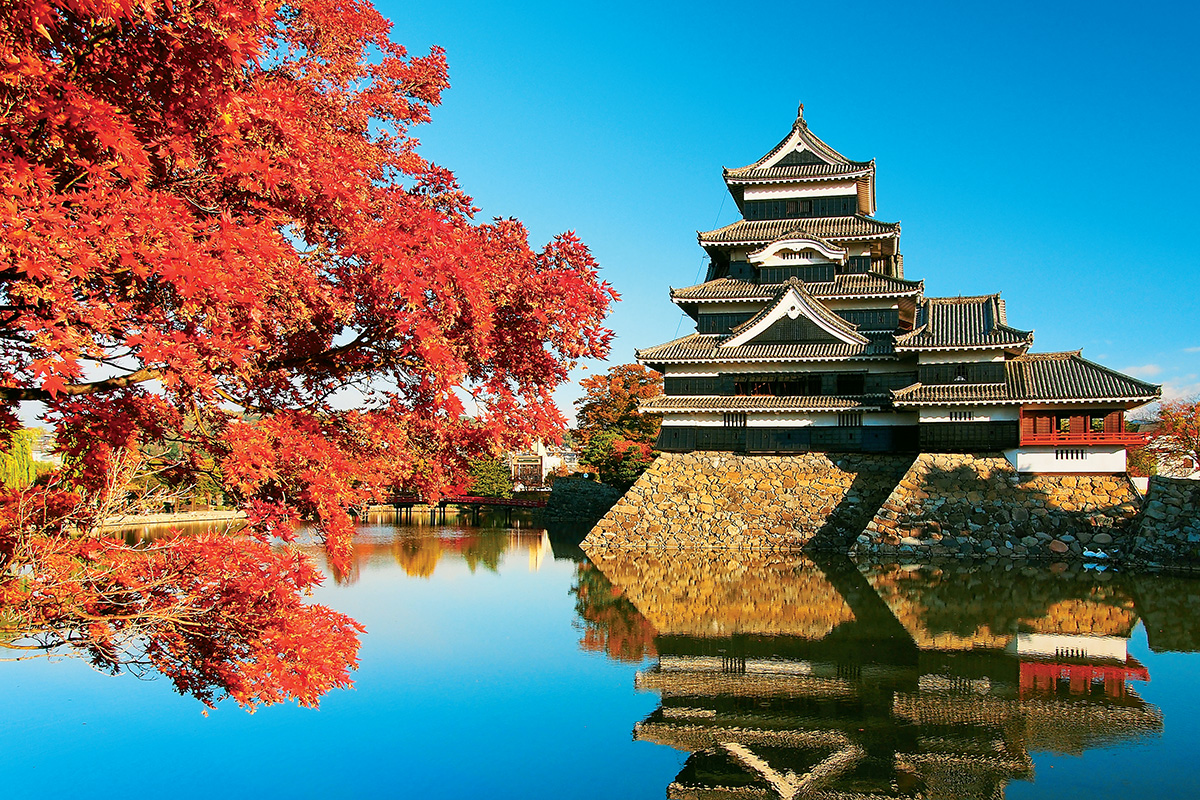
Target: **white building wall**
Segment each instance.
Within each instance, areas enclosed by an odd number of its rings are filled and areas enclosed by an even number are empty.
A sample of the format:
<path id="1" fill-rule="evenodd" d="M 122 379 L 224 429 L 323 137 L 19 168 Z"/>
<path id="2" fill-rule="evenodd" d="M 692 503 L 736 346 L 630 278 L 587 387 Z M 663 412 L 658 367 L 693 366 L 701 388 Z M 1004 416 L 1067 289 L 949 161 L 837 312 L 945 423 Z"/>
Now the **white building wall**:
<path id="1" fill-rule="evenodd" d="M 852 195 L 857 197 L 857 183 L 854 179 L 847 181 L 826 181 L 810 184 L 766 184 L 746 185 L 743 196 L 745 201 L 758 200 L 768 200 L 805 197 L 832 196 L 845 196 Z"/>
<path id="2" fill-rule="evenodd" d="M 937 407 L 931 407 L 921 408 L 919 414 L 919 422 L 963 422 L 968 420 L 952 419 L 951 413 L 967 411 L 972 412 L 971 422 L 1020 421 L 1020 411 L 1018 406 L 956 406 L 951 408 Z"/>
<path id="3" fill-rule="evenodd" d="M 1005 361 L 1003 349 L 995 350 L 979 350 L 928 352 L 922 351 L 918 353 L 918 364 L 972 363 L 994 361 Z"/>
<path id="4" fill-rule="evenodd" d="M 1003 453 L 1019 472 L 1048 474 L 1063 473 L 1119 474 L 1126 472 L 1126 449 L 1120 446 L 1086 446 L 1082 447 L 1026 446 L 1007 450 Z"/>
<path id="5" fill-rule="evenodd" d="M 805 413 L 759 413 L 747 412 L 747 427 L 834 427 L 838 425 L 838 416 L 840 411 Z M 724 427 L 724 412 L 708 413 L 687 413 L 669 412 L 664 415 L 663 426 L 693 426 Z M 917 424 L 917 415 L 912 413 L 863 412 L 863 426 L 882 426 L 913 425 Z"/>

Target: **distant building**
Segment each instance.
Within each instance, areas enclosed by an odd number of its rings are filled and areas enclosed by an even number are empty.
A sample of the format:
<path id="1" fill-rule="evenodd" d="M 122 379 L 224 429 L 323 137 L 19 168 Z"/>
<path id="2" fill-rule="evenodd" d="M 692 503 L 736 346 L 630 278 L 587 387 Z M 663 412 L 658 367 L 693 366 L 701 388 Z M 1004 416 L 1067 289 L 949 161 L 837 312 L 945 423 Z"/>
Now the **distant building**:
<path id="1" fill-rule="evenodd" d="M 638 361 L 664 373 L 664 395 L 644 403 L 641 410 L 664 415 L 657 448 L 668 451 L 716 450 L 751 453 L 830 452 L 1002 452 L 1023 472 L 1124 473 L 1126 446 L 1144 440 L 1125 429 L 1124 412 L 1158 398 L 1161 389 L 1083 358 L 1080 352 L 1030 353 L 1034 332 L 1010 326 L 1000 294 L 966 297 L 926 297 L 923 281 L 905 279 L 899 224 L 875 219 L 875 162 L 850 161 L 809 131 L 802 109 L 791 130 L 777 146 L 751 166 L 724 171 L 724 181 L 744 218 L 730 225 L 697 235 L 711 259 L 704 284 L 671 290 L 671 299 L 697 323 L 694 334 L 638 351 Z"/>
<path id="2" fill-rule="evenodd" d="M 529 451 L 509 453 L 509 462 L 512 469 L 513 482 L 529 486 L 538 486 L 545 485 L 549 474 L 563 467 L 574 472 L 578 466 L 578 455 L 568 447 L 548 445 L 538 440 Z"/>

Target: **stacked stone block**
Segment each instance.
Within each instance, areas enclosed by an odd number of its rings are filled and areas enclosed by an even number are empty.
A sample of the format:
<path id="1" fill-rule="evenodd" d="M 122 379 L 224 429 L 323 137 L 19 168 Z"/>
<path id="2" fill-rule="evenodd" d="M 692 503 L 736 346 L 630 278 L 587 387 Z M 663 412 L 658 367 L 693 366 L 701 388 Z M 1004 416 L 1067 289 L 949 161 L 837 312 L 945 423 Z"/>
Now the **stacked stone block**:
<path id="1" fill-rule="evenodd" d="M 1153 476 L 1150 480 L 1145 505 L 1137 525 L 1131 553 L 1133 560 L 1153 566 L 1169 566 L 1196 570 L 1200 568 L 1200 481 Z"/>
<path id="2" fill-rule="evenodd" d="M 966 454 L 921 454 L 852 546 L 854 554 L 920 559 L 943 556 L 994 557 L 1046 559 L 1109 558 L 1122 553 L 1130 521 L 1136 516 L 1141 502 L 1127 477 L 1107 475 L 1019 475 L 1003 456 L 977 456 Z"/>
<path id="3" fill-rule="evenodd" d="M 583 543 L 585 551 L 612 547 L 658 549 L 716 548 L 738 550 L 788 551 L 804 548 L 845 551 L 910 464 L 911 458 L 883 455 L 810 453 L 788 456 L 748 456 L 715 452 L 661 455 L 639 480 L 595 526 Z"/>

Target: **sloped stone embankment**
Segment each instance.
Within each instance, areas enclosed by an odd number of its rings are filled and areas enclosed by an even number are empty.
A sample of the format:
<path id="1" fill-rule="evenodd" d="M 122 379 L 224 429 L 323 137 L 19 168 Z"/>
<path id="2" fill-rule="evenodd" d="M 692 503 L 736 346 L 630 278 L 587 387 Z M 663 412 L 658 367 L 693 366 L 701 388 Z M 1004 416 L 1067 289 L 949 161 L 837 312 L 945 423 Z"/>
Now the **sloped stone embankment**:
<path id="1" fill-rule="evenodd" d="M 1115 554 L 1127 549 L 1130 523 L 1140 508 L 1140 499 L 1127 477 L 1107 475 L 1019 475 L 1003 456 L 977 456 L 962 454 L 921 454 L 853 544 L 853 553 L 866 556 L 937 557 L 941 556 L 1010 557 L 1061 559 L 1081 558 L 1098 551 Z"/>
<path id="2" fill-rule="evenodd" d="M 1150 479 L 1145 505 L 1135 530 L 1130 554 L 1133 560 L 1153 566 L 1184 567 L 1195 570 L 1200 569 L 1200 481 L 1156 476 Z"/>
<path id="3" fill-rule="evenodd" d="M 714 548 L 741 550 L 784 551 L 804 548 L 846 551 L 911 464 L 911 457 L 881 455 L 808 453 L 789 456 L 745 456 L 727 453 L 662 454 L 591 531 L 582 546 L 587 550 L 613 547 L 659 549 Z"/>

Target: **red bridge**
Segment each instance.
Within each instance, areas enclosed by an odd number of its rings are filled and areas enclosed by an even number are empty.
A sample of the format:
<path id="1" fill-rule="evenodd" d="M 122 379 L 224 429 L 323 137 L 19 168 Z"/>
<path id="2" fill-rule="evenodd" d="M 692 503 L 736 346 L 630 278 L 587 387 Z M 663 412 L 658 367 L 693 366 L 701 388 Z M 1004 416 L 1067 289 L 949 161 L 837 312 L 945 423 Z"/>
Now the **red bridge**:
<path id="1" fill-rule="evenodd" d="M 540 508 L 546 505 L 546 499 L 529 500 L 525 499 L 501 498 L 474 496 L 445 496 L 435 503 L 431 503 L 417 496 L 398 496 L 387 499 L 385 503 L 396 506 L 406 506 L 422 504 L 443 506 L 448 504 L 521 508 Z"/>

